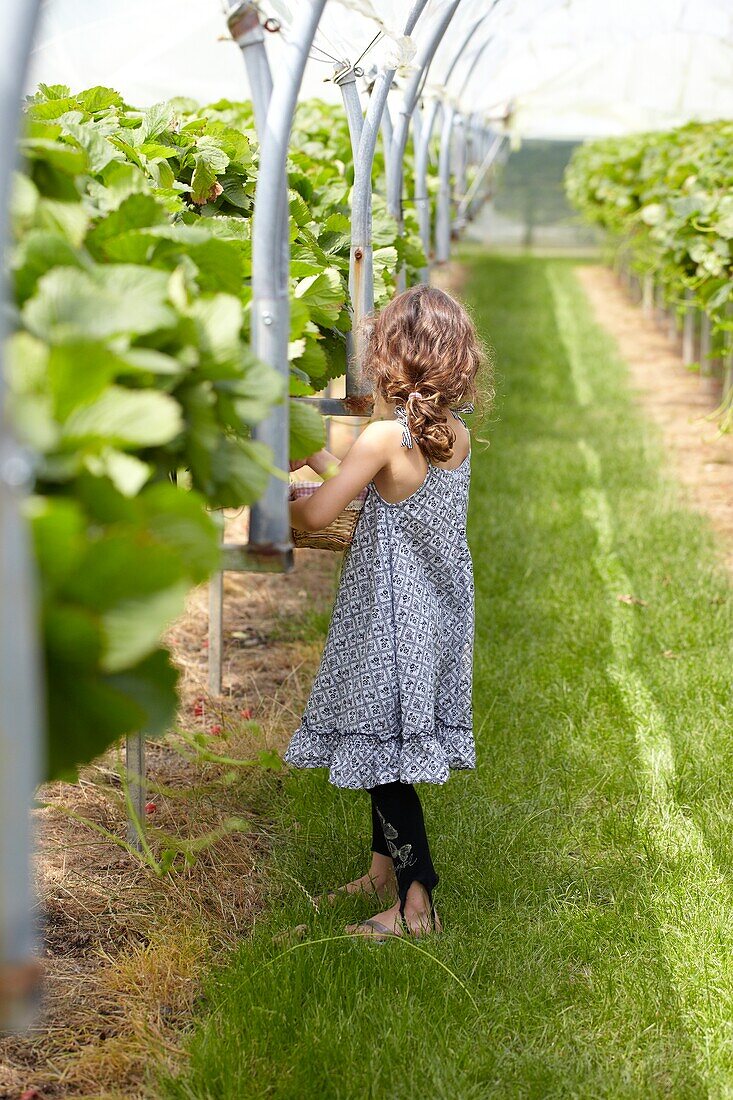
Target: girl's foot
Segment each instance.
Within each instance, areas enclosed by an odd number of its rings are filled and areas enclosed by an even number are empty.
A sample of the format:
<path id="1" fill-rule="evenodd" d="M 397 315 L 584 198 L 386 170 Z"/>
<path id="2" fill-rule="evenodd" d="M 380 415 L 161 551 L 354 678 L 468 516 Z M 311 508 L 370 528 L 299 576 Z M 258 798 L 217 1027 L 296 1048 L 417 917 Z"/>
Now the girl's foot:
<path id="1" fill-rule="evenodd" d="M 404 915 L 401 915 L 399 902 L 368 920 L 348 925 L 346 929 L 347 933 L 381 941 L 393 936 L 411 935 L 417 937 L 442 931 L 442 925 L 431 903 L 429 895 L 421 883 L 415 882 L 409 888 L 404 908 Z"/>
<path id="2" fill-rule="evenodd" d="M 350 895 L 374 896 L 380 901 L 392 900 L 397 894 L 397 885 L 391 858 L 374 853 L 370 870 L 364 875 L 316 899 L 319 903 L 325 901 L 333 905 L 339 898 Z"/>
<path id="3" fill-rule="evenodd" d="M 317 898 L 318 902 L 325 901 L 332 905 L 340 898 L 346 895 L 356 895 L 373 896 L 383 902 L 396 895 L 396 883 L 392 882 L 376 880 L 368 873 L 367 874 Z"/>

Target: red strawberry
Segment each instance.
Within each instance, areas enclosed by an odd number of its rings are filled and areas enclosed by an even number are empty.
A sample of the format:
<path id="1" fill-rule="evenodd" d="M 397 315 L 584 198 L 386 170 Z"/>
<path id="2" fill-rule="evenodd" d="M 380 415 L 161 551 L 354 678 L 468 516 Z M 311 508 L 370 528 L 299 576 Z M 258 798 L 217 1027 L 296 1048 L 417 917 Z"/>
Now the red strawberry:
<path id="1" fill-rule="evenodd" d="M 240 711 L 241 717 L 247 720 L 251 720 L 253 717 L 253 712 L 252 708 L 248 707 L 244 708 Z"/>
<path id="2" fill-rule="evenodd" d="M 197 699 L 193 705 L 193 712 L 194 716 L 199 717 L 203 716 L 204 712 L 204 703 L 203 699 Z"/>
<path id="3" fill-rule="evenodd" d="M 210 725 L 209 731 L 212 735 L 219 736 L 222 732 L 222 726 L 218 724 Z"/>
<path id="4" fill-rule="evenodd" d="M 145 810 L 146 814 L 152 814 L 157 812 L 157 804 L 153 801 L 148 801 L 145 806 Z"/>
<path id="5" fill-rule="evenodd" d="M 20 1100 L 42 1100 L 42 1095 L 37 1089 L 33 1088 L 29 1088 L 24 1091 L 20 1094 Z"/>

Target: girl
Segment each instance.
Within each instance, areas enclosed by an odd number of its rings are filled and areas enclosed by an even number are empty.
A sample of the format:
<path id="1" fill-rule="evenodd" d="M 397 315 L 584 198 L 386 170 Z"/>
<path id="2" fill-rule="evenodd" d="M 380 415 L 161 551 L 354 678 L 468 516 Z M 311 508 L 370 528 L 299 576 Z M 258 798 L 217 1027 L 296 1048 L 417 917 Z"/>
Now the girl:
<path id="1" fill-rule="evenodd" d="M 306 463 L 327 481 L 311 496 L 291 503 L 291 526 L 304 531 L 325 528 L 368 485 L 368 491 L 351 546 L 346 556 L 324 653 L 301 724 L 291 740 L 285 759 L 296 767 L 328 767 L 330 782 L 339 787 L 369 790 L 372 810 L 372 860 L 368 873 L 333 893 L 366 893 L 383 902 L 396 895 L 398 900 L 373 918 L 347 928 L 354 934 L 376 938 L 440 930 L 431 895 L 439 880 L 430 853 L 416 782 L 445 783 L 451 769 L 471 769 L 475 763 L 471 702 L 474 611 L 472 565 L 466 538 L 466 517 L 470 472 L 470 436 L 457 410 L 475 400 L 480 348 L 472 323 L 461 306 L 445 292 L 421 284 L 399 295 L 371 321 L 363 368 L 375 392 L 374 417 L 340 464 L 325 450 L 310 457 Z"/>

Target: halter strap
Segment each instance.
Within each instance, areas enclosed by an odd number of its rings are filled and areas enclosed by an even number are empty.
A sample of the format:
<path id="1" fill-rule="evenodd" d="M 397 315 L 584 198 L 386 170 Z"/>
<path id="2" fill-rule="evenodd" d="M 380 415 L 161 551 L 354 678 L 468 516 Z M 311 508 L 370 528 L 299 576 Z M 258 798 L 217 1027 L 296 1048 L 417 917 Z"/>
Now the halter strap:
<path id="1" fill-rule="evenodd" d="M 458 409 L 452 409 L 450 410 L 454 418 L 458 420 L 466 427 L 462 414 L 469 414 L 474 412 L 474 405 L 470 402 Z"/>
<path id="2" fill-rule="evenodd" d="M 401 446 L 411 449 L 413 446 L 413 438 L 408 423 L 407 412 L 404 406 L 397 406 L 395 409 L 395 417 L 401 425 L 402 429 L 402 433 Z M 471 413 L 475 410 L 471 402 L 458 410 L 452 409 L 450 411 L 454 418 L 460 422 L 466 427 L 462 414 Z"/>
<path id="3" fill-rule="evenodd" d="M 413 438 L 408 423 L 406 409 L 402 406 L 395 407 L 395 417 L 401 425 L 402 429 L 402 433 L 401 446 L 411 449 L 413 446 Z"/>

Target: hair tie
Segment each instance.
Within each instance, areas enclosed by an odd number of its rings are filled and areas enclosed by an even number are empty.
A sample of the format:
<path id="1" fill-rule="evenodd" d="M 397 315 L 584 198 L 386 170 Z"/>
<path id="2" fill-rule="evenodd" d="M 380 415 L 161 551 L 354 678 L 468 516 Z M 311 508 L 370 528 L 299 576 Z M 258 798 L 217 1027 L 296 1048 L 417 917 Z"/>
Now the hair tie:
<path id="1" fill-rule="evenodd" d="M 412 391 L 408 396 L 407 400 L 409 401 L 410 399 L 415 398 L 422 399 L 422 394 L 418 391 Z"/>

